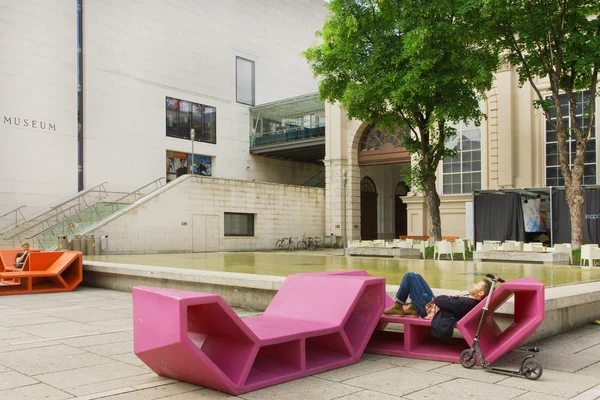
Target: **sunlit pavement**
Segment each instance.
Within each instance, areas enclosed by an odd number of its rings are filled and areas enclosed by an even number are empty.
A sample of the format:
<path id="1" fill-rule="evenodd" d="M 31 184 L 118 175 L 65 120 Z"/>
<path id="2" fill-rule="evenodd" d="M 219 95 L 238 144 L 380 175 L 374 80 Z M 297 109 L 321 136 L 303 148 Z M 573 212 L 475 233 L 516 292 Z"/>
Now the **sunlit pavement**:
<path id="1" fill-rule="evenodd" d="M 179 400 L 228 398 L 232 397 L 196 386 L 159 377 L 137 359 L 133 352 L 132 315 L 131 293 L 79 287 L 75 292 L 0 297 L 0 333 L 4 339 L 0 350 L 0 400 L 23 399 L 164 399 Z M 275 386 L 240 396 L 245 399 L 299 399 L 303 400 L 336 399 L 433 399 L 476 398 L 507 399 L 600 398 L 600 326 L 590 325 L 540 342 L 541 352 L 537 354 L 545 369 L 541 379 L 536 381 L 485 372 L 480 369 L 467 370 L 456 364 L 365 354 L 359 364 Z M 516 369 L 522 353 L 513 352 L 498 364 Z M 249 311 L 235 310 L 242 316 L 255 315 Z"/>

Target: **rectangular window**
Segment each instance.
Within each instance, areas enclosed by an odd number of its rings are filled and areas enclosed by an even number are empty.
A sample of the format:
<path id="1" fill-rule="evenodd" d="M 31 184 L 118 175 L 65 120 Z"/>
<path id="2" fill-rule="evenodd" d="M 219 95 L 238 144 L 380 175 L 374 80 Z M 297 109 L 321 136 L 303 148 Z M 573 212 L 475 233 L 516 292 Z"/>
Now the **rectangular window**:
<path id="1" fill-rule="evenodd" d="M 546 122 L 546 186 L 564 186 L 564 178 L 560 170 L 559 151 L 557 137 L 557 133 L 551 123 Z M 584 156 L 584 167 L 583 184 L 593 185 L 596 184 L 596 156 L 595 121 L 592 126 L 592 137 L 588 142 Z M 582 91 L 575 94 L 577 98 L 576 109 L 576 117 L 582 129 L 587 130 L 589 126 L 589 118 L 587 114 L 589 111 L 589 102 L 590 96 L 589 91 Z M 561 105 L 561 110 L 564 124 L 569 128 L 571 123 L 568 98 L 566 94 L 560 94 L 559 98 Z M 576 148 L 575 140 L 571 134 L 567 142 L 569 150 L 569 164 L 572 168 L 575 156 Z M 555 106 L 550 107 L 551 120 L 556 120 L 557 116 Z M 546 100 L 551 100 L 551 97 L 547 97 Z"/>
<path id="2" fill-rule="evenodd" d="M 236 213 L 224 213 L 224 236 L 254 236 L 254 214 Z"/>
<path id="3" fill-rule="evenodd" d="M 169 97 L 166 97 L 166 136 L 191 140 L 190 133 L 191 129 L 195 129 L 195 141 L 216 144 L 216 108 L 211 106 L 203 105 Z"/>
<path id="4" fill-rule="evenodd" d="M 238 56 L 236 59 L 236 102 L 243 104 L 253 106 L 255 105 L 255 62 Z"/>
<path id="5" fill-rule="evenodd" d="M 453 158 L 445 158 L 442 165 L 443 187 L 442 194 L 466 194 L 481 189 L 481 128 L 471 123 L 467 125 L 461 123 L 455 127 L 456 135 L 445 146 L 457 149 L 457 156 Z"/>

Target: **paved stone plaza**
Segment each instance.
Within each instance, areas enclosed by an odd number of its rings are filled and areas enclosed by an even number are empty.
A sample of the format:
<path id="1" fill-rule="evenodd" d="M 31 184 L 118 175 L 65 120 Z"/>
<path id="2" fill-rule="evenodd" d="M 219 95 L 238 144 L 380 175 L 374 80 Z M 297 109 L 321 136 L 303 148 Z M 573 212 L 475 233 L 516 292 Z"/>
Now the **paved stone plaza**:
<path id="1" fill-rule="evenodd" d="M 71 399 L 162 399 L 181 400 L 230 398 L 230 396 L 196 386 L 159 377 L 141 363 L 133 353 L 131 293 L 99 289 L 81 288 L 72 293 L 12 296 L 0 297 L 0 332 L 4 343 L 0 350 L 0 399 L 44 399 L 48 400 Z M 366 354 L 359 364 L 275 386 L 240 396 L 245 399 L 346 399 L 360 400 L 485 398 L 502 399 L 546 399 L 561 398 L 600 399 L 600 326 L 590 325 L 540 342 L 542 352 L 537 355 L 545 369 L 542 379 L 535 381 L 489 373 L 479 370 L 466 370 L 461 365 Z M 510 367 L 518 367 L 514 352 L 498 363 Z M 254 315 L 250 311 L 237 310 L 241 316 Z"/>

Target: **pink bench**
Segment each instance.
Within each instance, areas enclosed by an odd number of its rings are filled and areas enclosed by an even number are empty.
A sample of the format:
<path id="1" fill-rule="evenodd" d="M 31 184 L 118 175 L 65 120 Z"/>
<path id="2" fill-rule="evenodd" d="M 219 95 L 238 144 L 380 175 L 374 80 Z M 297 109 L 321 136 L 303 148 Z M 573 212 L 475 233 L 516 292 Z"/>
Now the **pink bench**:
<path id="1" fill-rule="evenodd" d="M 288 277 L 262 316 L 240 319 L 219 295 L 146 287 L 133 287 L 134 321 L 134 353 L 157 374 L 236 395 L 291 380 L 358 362 L 383 311 L 385 300 L 385 279 L 363 275 L 357 276 L 292 275 Z"/>
<path id="2" fill-rule="evenodd" d="M 523 344 L 543 321 L 545 309 L 544 294 L 544 285 L 533 278 L 521 278 L 498 285 L 490 304 L 490 312 L 483 325 L 480 340 L 480 345 L 488 363 L 493 363 L 503 355 Z M 485 302 L 483 301 L 457 323 L 456 327 L 463 337 L 446 340 L 434 338 L 431 334 L 431 321 L 420 318 L 393 316 L 382 316 L 380 321 L 389 324 L 403 324 L 404 332 L 375 330 L 365 351 L 371 353 L 450 362 L 458 362 L 461 351 L 470 347 L 480 320 Z M 503 330 L 494 319 L 494 312 L 503 304 L 514 295 L 514 313 L 513 322 Z M 394 303 L 388 296 L 386 309 Z"/>

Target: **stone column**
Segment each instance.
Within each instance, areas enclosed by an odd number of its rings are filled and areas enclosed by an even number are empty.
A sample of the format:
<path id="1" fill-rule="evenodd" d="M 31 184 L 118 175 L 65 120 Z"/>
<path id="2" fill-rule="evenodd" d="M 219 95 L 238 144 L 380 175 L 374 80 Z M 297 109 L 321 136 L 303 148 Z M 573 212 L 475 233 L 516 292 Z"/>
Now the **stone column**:
<path id="1" fill-rule="evenodd" d="M 349 121 L 345 111 L 336 104 L 325 104 L 326 119 L 326 155 L 324 161 L 326 172 L 326 234 L 336 233 L 338 239 L 338 243 L 342 243 L 344 231 L 344 201 L 343 197 L 344 189 L 344 171 L 346 171 L 346 230 L 347 240 L 360 239 L 360 169 L 358 165 L 358 159 L 354 143 L 357 132 L 357 125 L 362 126 L 358 121 Z"/>

